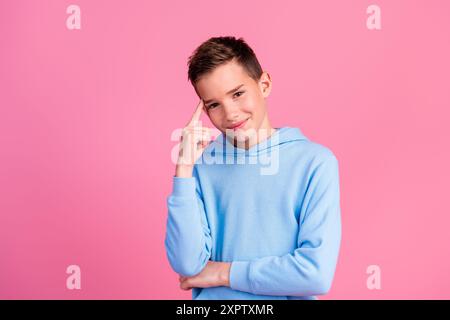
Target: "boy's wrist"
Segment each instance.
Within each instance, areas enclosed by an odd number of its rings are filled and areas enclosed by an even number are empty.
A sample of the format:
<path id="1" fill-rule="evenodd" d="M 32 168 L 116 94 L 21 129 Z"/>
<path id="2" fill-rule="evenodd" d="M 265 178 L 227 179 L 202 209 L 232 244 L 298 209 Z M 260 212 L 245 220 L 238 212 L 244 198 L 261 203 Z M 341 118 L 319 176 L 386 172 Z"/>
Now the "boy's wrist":
<path id="1" fill-rule="evenodd" d="M 230 273 L 231 263 L 229 262 L 222 262 L 222 266 L 221 271 L 219 274 L 219 277 L 220 285 L 223 286 L 229 287 L 230 286 L 230 282 L 229 277 L 230 279 Z"/>
<path id="2" fill-rule="evenodd" d="M 192 177 L 193 166 L 187 165 L 177 165 L 176 168 L 175 176 L 178 177 L 184 177 L 189 178 L 187 177 Z"/>

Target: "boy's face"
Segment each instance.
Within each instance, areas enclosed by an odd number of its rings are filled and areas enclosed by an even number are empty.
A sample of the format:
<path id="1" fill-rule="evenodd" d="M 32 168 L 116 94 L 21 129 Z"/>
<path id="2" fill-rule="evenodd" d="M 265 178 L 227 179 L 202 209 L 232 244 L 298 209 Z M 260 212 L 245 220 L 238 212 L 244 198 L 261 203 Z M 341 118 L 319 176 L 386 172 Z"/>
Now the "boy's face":
<path id="1" fill-rule="evenodd" d="M 203 76 L 196 84 L 196 90 L 199 96 L 204 102 L 205 111 L 215 127 L 225 134 L 227 130 L 231 130 L 238 135 L 243 134 L 247 140 L 246 130 L 253 129 L 257 132 L 261 129 L 271 131 L 272 129 L 267 116 L 267 107 L 265 98 L 269 96 L 271 88 L 271 81 L 268 73 L 264 71 L 258 83 L 249 76 L 239 63 L 233 60 L 216 68 L 211 72 Z M 242 122 L 246 121 L 234 131 L 232 127 Z"/>

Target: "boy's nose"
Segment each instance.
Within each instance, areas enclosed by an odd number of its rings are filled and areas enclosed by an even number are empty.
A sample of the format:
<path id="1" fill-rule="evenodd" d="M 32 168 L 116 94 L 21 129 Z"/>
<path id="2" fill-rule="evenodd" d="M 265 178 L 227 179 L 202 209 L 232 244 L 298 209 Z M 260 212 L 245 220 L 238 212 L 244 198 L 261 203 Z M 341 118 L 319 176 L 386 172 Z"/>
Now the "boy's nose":
<path id="1" fill-rule="evenodd" d="M 238 120 L 239 120 L 239 112 L 240 112 L 238 107 L 233 105 L 229 105 L 224 107 L 225 113 L 225 115 L 227 122 L 231 122 L 232 123 Z"/>

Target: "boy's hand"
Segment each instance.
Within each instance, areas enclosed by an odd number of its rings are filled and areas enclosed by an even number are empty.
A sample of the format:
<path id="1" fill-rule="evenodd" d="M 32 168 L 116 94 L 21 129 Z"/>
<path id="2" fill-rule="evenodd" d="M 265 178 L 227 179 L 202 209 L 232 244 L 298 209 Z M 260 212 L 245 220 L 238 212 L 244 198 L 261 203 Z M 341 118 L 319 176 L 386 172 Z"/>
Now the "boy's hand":
<path id="1" fill-rule="evenodd" d="M 183 129 L 181 139 L 179 157 L 177 163 L 177 173 L 183 169 L 192 169 L 195 163 L 211 141 L 211 129 L 203 126 L 202 128 L 200 118 L 204 105 L 203 100 L 201 99 L 189 123 Z"/>
<path id="2" fill-rule="evenodd" d="M 229 276 L 231 265 L 231 263 L 227 262 L 220 262 L 208 261 L 208 262 L 204 269 L 198 274 L 192 277 L 187 277 L 179 276 L 180 288 L 184 290 L 189 290 L 194 287 L 201 288 L 213 287 L 222 286 L 229 286 Z"/>

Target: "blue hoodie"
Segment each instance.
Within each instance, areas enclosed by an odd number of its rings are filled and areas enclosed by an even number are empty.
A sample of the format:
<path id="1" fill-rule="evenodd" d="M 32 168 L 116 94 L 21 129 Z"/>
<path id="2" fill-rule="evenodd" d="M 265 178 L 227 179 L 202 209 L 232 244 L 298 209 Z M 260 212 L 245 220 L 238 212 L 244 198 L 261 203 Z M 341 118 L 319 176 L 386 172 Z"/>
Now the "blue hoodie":
<path id="1" fill-rule="evenodd" d="M 283 127 L 277 129 L 268 139 L 253 146 L 249 149 L 237 148 L 221 134 L 207 147 L 194 166 L 192 177 L 184 178 L 173 176 L 173 189 L 167 199 L 168 213 L 165 246 L 168 259 L 174 271 L 184 276 L 193 276 L 201 272 L 209 260 L 231 262 L 230 277 L 230 287 L 192 288 L 192 299 L 317 299 L 316 295 L 327 293 L 331 286 L 337 262 L 341 238 L 341 225 L 338 162 L 331 150 L 324 146 L 309 140 L 298 128 Z"/>

